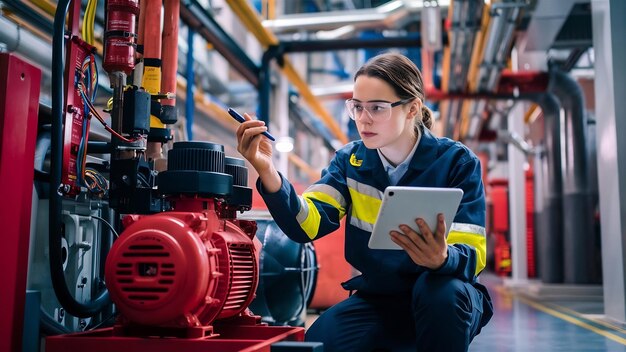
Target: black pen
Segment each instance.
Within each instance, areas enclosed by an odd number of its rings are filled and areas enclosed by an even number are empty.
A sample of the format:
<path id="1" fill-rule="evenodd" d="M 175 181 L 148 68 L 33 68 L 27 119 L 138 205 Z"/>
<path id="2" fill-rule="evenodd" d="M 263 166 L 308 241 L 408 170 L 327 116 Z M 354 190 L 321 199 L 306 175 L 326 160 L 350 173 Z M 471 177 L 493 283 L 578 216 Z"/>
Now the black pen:
<path id="1" fill-rule="evenodd" d="M 236 111 L 229 107 L 228 112 L 234 119 L 240 123 L 242 123 L 246 121 L 246 119 L 240 114 Z M 272 141 L 275 141 L 275 138 L 268 132 L 266 131 L 262 133 L 262 134 Z"/>

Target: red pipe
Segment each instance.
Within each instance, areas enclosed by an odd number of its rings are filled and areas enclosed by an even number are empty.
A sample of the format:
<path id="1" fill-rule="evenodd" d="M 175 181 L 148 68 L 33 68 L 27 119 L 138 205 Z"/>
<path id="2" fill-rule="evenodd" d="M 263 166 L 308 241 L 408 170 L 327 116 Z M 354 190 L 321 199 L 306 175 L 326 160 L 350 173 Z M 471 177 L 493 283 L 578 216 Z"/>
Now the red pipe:
<path id="1" fill-rule="evenodd" d="M 155 59 L 159 60 L 161 57 L 162 46 L 161 37 L 161 21 L 162 11 L 161 0 L 145 0 L 141 2 L 145 4 L 144 26 L 141 31 L 144 48 L 144 53 L 143 57 L 146 59 Z M 159 67 L 151 63 L 147 66 L 154 66 Z M 159 93 L 150 91 L 153 94 Z"/>
<path id="2" fill-rule="evenodd" d="M 163 77 L 161 84 L 161 93 L 176 93 L 176 85 L 178 57 L 178 28 L 180 13 L 180 0 L 165 0 L 164 9 L 163 47 L 162 51 Z M 163 99 L 161 102 L 163 106 L 175 106 L 175 99 Z M 192 81 L 187 84 L 193 84 Z"/>

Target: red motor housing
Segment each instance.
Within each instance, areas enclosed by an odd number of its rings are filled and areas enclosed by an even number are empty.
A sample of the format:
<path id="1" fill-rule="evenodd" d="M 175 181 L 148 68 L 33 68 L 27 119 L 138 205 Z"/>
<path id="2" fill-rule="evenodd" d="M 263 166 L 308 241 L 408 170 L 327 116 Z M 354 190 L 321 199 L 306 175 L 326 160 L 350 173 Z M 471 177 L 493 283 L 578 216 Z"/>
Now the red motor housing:
<path id="1" fill-rule="evenodd" d="M 130 76 L 135 64 L 135 53 L 136 45 L 135 41 L 136 35 L 136 18 L 139 13 L 139 0 L 108 0 L 106 29 L 105 34 L 105 45 L 103 63 L 103 68 L 108 72 L 124 72 Z"/>
<path id="2" fill-rule="evenodd" d="M 254 233 L 246 233 L 231 221 L 219 219 L 213 208 L 202 213 L 170 212 L 148 216 L 127 216 L 124 223 L 129 225 L 110 251 L 106 264 L 106 280 L 110 295 L 124 317 L 130 321 L 142 325 L 177 327 L 188 327 L 208 325 L 217 319 L 232 317 L 242 312 L 252 302 L 258 281 L 258 257 L 253 240 Z"/>
<path id="3" fill-rule="evenodd" d="M 168 170 L 158 175 L 159 190 L 168 195 L 173 211 L 148 216 L 130 215 L 124 218 L 124 230 L 109 252 L 106 263 L 105 278 L 112 301 L 116 304 L 123 318 L 119 320 L 122 324 L 168 328 L 208 327 L 215 320 L 239 316 L 253 300 L 258 283 L 260 242 L 255 240 L 256 222 L 235 219 L 236 212 L 251 208 L 252 190 L 247 187 L 247 169 L 242 159 L 224 158 L 223 146 L 210 143 L 194 142 L 177 142 L 168 155 Z"/>

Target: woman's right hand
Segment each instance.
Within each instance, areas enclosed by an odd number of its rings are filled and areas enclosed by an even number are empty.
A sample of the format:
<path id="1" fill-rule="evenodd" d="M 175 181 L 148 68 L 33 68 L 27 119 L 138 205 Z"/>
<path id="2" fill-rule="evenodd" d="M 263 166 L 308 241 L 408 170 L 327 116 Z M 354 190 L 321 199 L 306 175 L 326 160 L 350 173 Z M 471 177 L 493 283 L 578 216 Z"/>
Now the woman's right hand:
<path id="1" fill-rule="evenodd" d="M 253 119 L 246 113 L 243 117 L 247 120 L 239 126 L 236 132 L 238 144 L 237 149 L 242 156 L 249 161 L 259 174 L 264 173 L 272 167 L 272 148 L 271 141 L 261 134 L 268 130 L 264 121 Z"/>

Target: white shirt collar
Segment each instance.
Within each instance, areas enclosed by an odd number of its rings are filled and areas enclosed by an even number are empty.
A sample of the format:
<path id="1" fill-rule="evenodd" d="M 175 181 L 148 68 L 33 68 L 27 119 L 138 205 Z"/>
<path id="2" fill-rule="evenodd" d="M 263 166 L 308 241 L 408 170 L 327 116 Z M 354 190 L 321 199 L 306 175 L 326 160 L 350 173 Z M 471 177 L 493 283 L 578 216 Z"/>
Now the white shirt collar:
<path id="1" fill-rule="evenodd" d="M 407 157 L 401 163 L 394 167 L 386 158 L 378 148 L 377 150 L 378 154 L 381 160 L 383 166 L 385 170 L 389 173 L 389 172 L 401 167 L 401 166 L 406 167 L 407 167 L 414 155 L 421 139 L 421 134 L 418 129 L 418 134 L 417 139 L 411 151 Z"/>

